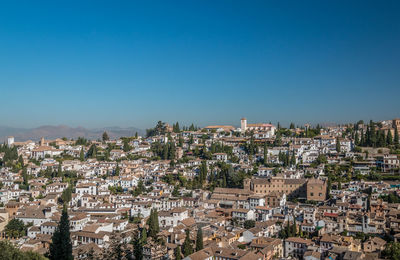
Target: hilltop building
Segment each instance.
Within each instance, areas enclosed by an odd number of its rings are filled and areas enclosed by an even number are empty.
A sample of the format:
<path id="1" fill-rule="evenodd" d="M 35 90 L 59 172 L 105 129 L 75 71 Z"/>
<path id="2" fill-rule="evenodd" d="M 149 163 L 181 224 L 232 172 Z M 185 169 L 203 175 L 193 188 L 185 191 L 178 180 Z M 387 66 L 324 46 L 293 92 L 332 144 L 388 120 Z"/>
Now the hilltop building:
<path id="1" fill-rule="evenodd" d="M 262 123 L 248 124 L 246 118 L 242 118 L 241 121 L 241 128 L 242 132 L 248 131 L 261 132 L 268 132 L 270 137 L 272 137 L 274 134 L 275 136 L 276 128 L 274 125 L 266 123 Z"/>

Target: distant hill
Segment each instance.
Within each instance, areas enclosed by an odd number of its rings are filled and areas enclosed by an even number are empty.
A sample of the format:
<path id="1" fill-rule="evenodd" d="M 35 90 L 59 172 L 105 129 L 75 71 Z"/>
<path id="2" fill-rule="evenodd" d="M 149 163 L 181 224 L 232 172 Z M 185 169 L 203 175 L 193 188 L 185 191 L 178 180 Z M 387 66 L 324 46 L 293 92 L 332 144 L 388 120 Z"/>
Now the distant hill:
<path id="1" fill-rule="evenodd" d="M 8 136 L 14 136 L 16 141 L 35 140 L 33 141 L 40 140 L 41 136 L 47 139 L 52 139 L 65 137 L 69 139 L 71 138 L 75 139 L 79 137 L 83 137 L 94 140 L 101 139 L 103 132 L 106 131 L 110 137 L 112 139 L 124 136 L 133 136 L 137 132 L 143 135 L 144 131 L 140 129 L 133 127 L 124 128 L 118 127 L 106 127 L 102 128 L 90 129 L 79 127 L 74 128 L 67 126 L 63 125 L 55 126 L 50 125 L 46 125 L 35 128 L 16 128 L 4 126 L 0 126 L 0 141 L 2 142 L 6 141 Z"/>

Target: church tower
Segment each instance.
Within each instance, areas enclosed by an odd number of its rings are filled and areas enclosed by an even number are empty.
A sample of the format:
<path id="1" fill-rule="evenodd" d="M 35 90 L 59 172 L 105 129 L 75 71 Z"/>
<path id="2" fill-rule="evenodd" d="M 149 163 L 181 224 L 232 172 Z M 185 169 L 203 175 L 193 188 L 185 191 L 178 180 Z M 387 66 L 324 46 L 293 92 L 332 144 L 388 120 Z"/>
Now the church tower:
<path id="1" fill-rule="evenodd" d="M 242 118 L 241 121 L 241 128 L 242 132 L 245 132 L 247 128 L 247 119 L 246 118 Z"/>

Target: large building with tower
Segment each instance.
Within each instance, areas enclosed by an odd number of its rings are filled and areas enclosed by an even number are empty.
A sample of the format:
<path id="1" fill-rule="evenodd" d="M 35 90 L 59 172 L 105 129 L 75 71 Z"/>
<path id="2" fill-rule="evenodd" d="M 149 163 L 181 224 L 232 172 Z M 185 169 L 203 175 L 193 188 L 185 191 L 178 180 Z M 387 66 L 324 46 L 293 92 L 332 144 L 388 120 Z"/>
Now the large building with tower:
<path id="1" fill-rule="evenodd" d="M 276 131 L 276 127 L 274 125 L 266 123 L 262 123 L 248 124 L 246 118 L 242 118 L 241 121 L 241 128 L 242 132 L 250 131 L 259 132 L 263 132 L 267 133 L 266 137 L 270 137 L 274 136 Z"/>
<path id="2" fill-rule="evenodd" d="M 14 144 L 14 137 L 13 136 L 9 136 L 7 139 L 7 144 L 9 147 Z"/>

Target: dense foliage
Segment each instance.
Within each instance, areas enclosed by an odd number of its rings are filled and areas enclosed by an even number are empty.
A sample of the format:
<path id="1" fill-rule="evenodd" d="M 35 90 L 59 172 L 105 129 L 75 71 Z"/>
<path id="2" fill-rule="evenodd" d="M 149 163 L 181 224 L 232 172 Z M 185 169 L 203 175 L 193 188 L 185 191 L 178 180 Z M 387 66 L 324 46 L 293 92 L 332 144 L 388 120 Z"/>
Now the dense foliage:
<path id="1" fill-rule="evenodd" d="M 27 252 L 20 251 L 20 250 L 16 248 L 10 243 L 6 241 L 0 241 L 0 259 L 3 260 L 46 260 L 47 258 L 37 253 L 29 251 Z"/>

